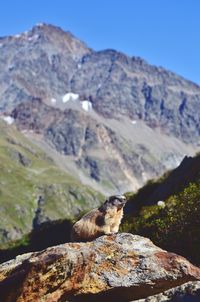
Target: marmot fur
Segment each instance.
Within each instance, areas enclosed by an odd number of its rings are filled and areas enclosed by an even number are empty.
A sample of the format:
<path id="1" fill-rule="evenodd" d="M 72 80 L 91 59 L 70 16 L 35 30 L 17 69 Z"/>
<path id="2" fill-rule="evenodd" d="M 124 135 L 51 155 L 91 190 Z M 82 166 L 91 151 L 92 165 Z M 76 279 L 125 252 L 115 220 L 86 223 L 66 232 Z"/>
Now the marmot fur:
<path id="1" fill-rule="evenodd" d="M 71 236 L 71 241 L 90 241 L 102 235 L 109 234 L 113 234 L 118 232 L 122 217 L 123 217 L 123 208 L 126 202 L 125 196 L 121 195 L 110 196 L 104 203 L 104 204 L 97 209 L 95 209 L 86 214 L 78 221 L 74 224 L 72 229 Z"/>

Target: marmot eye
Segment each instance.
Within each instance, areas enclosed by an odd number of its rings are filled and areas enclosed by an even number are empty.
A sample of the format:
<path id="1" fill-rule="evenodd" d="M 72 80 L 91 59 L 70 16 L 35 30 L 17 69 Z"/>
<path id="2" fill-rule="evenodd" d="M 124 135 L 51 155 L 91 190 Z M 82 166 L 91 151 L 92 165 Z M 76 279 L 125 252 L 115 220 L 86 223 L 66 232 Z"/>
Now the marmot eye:
<path id="1" fill-rule="evenodd" d="M 124 202 L 126 200 L 124 199 L 116 199 L 120 202 Z"/>

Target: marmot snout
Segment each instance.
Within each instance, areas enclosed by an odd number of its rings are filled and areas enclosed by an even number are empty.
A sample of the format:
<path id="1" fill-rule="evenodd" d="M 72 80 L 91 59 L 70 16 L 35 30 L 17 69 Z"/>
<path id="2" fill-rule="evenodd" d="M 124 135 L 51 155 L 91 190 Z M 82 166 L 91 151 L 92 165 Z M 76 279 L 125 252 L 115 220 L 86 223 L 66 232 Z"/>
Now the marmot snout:
<path id="1" fill-rule="evenodd" d="M 116 195 L 110 197 L 105 201 L 103 205 L 98 208 L 91 211 L 85 215 L 78 221 L 74 225 L 72 229 L 71 238 L 72 241 L 90 241 L 102 235 L 109 234 L 113 234 L 118 232 L 122 217 L 123 217 L 123 208 L 126 204 L 126 200 L 125 196 L 121 195 Z"/>

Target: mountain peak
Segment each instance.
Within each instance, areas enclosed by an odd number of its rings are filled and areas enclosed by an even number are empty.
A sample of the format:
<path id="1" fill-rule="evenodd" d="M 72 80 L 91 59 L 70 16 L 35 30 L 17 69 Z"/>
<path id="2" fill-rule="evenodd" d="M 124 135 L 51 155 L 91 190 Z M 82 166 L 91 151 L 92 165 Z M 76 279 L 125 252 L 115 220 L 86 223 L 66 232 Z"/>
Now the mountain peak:
<path id="1" fill-rule="evenodd" d="M 52 33 L 50 34 L 56 33 L 54 34 L 68 35 L 74 38 L 75 38 L 70 31 L 66 31 L 61 28 L 61 27 L 46 23 L 40 22 L 41 23 L 37 23 L 32 27 L 31 31 L 36 32 L 34 31 L 42 32 L 47 34 Z"/>
<path id="2" fill-rule="evenodd" d="M 36 42 L 40 42 L 40 44 L 48 44 L 50 48 L 54 46 L 61 51 L 67 51 L 74 54 L 76 56 L 80 57 L 91 51 L 84 42 L 74 36 L 70 31 L 66 31 L 59 27 L 51 24 L 43 23 L 38 23 L 29 30 L 10 36 L 0 37 L 1 47 L 4 45 L 1 43 L 11 43 L 14 48 L 17 42 L 18 48 L 21 48 L 21 46 L 28 48 L 31 42 L 35 44 Z"/>

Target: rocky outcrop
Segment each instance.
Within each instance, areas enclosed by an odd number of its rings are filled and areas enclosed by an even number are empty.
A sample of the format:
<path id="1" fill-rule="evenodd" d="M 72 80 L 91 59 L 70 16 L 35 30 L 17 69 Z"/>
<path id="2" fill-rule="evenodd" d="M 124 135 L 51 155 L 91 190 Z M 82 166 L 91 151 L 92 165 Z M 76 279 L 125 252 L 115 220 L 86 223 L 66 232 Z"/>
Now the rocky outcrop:
<path id="1" fill-rule="evenodd" d="M 4 302 L 49 301 L 106 301 L 125 302 L 147 297 L 185 283 L 189 281 L 200 280 L 200 269 L 195 267 L 184 258 L 175 254 L 169 253 L 155 246 L 149 239 L 129 234 L 124 233 L 110 236 L 103 236 L 92 242 L 86 243 L 70 243 L 52 247 L 40 252 L 27 254 L 19 256 L 15 259 L 5 263 L 0 266 L 0 294 L 1 298 Z"/>
<path id="2" fill-rule="evenodd" d="M 74 75 L 71 80 L 71 84 L 72 90 L 84 93 L 92 98 L 95 109 L 100 113 L 107 117 L 117 117 L 123 115 L 127 116 L 134 120 L 142 119 L 152 128 L 161 127 L 164 132 L 173 136 L 179 137 L 188 142 L 195 141 L 195 136 L 198 140 L 198 116 L 195 107 L 199 107 L 199 87 L 168 71 L 158 67 L 152 66 L 143 60 L 135 57 L 131 58 L 121 53 L 114 50 L 105 50 L 98 52 L 93 52 L 84 56 L 81 67 Z M 189 139 L 189 133 L 193 133 L 194 137 Z M 190 95 L 189 91 L 193 92 Z"/>

